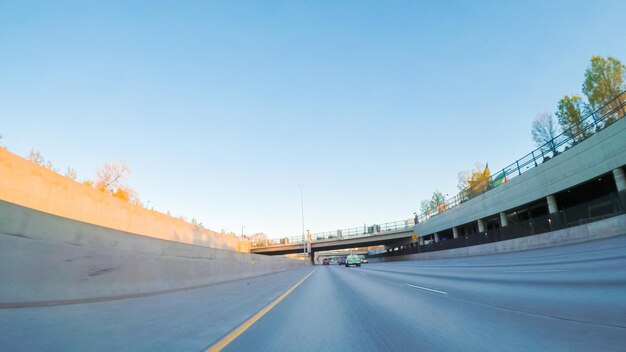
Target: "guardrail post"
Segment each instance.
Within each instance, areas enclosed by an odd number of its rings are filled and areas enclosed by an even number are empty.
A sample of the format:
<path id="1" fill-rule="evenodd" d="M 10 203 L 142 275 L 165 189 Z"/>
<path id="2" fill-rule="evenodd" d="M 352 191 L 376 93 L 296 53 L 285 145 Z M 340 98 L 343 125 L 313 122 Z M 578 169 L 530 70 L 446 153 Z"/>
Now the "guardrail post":
<path id="1" fill-rule="evenodd" d="M 532 151 L 531 154 L 533 158 L 533 161 L 536 168 L 538 164 L 537 163 L 535 156 L 534 151 Z"/>
<path id="2" fill-rule="evenodd" d="M 518 175 L 521 175 L 521 172 L 519 164 L 519 160 L 516 160 L 517 169 L 518 171 Z"/>

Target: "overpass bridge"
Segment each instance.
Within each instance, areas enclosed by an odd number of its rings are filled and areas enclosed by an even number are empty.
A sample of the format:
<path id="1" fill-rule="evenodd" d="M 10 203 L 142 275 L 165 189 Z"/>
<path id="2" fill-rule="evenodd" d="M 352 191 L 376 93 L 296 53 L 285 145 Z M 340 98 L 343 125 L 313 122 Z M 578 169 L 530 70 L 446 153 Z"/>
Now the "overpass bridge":
<path id="1" fill-rule="evenodd" d="M 275 255 L 280 255 L 298 253 L 306 251 L 311 254 L 312 259 L 315 252 L 340 249 L 381 245 L 385 245 L 405 239 L 411 238 L 414 233 L 414 223 L 409 220 L 398 221 L 374 225 L 313 234 L 310 234 L 308 240 L 304 241 L 302 236 L 270 240 L 253 243 L 251 252 L 256 254 Z"/>

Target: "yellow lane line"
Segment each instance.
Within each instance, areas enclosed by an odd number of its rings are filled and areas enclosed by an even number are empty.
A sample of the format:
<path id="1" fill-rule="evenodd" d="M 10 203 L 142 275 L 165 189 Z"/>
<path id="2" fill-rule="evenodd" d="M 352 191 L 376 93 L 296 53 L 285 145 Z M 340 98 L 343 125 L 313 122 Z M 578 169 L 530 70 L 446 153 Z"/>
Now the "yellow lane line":
<path id="1" fill-rule="evenodd" d="M 316 270 L 306 276 L 268 305 L 230 333 L 215 344 L 207 349 L 206 352 L 215 352 L 220 351 L 242 334 L 251 326 L 279 303 L 316 271 Z"/>

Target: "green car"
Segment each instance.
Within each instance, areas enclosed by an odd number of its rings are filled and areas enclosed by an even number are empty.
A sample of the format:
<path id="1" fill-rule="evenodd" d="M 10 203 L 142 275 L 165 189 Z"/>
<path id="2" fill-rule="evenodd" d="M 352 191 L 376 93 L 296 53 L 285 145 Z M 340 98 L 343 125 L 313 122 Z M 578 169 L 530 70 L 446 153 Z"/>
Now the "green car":
<path id="1" fill-rule="evenodd" d="M 351 265 L 353 265 L 359 267 L 361 266 L 362 259 L 357 255 L 350 254 L 349 256 L 348 254 L 346 261 L 345 266 L 348 267 Z"/>

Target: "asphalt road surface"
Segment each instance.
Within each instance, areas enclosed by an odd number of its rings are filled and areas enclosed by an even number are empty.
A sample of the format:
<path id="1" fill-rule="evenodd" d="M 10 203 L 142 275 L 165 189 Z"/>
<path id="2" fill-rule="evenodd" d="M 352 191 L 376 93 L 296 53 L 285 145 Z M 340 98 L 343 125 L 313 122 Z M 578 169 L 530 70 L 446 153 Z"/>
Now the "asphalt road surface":
<path id="1" fill-rule="evenodd" d="M 365 264 L 360 268 L 337 266 L 319 266 L 181 292 L 117 301 L 62 306 L 0 310 L 0 351 L 43 351 L 102 350 L 201 351 L 215 343 L 311 272 L 313 274 L 226 347 L 227 351 L 555 351 L 626 351 L 626 235 L 615 238 L 555 248 L 467 258 Z"/>

